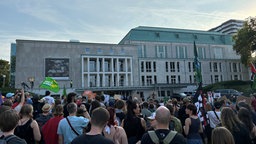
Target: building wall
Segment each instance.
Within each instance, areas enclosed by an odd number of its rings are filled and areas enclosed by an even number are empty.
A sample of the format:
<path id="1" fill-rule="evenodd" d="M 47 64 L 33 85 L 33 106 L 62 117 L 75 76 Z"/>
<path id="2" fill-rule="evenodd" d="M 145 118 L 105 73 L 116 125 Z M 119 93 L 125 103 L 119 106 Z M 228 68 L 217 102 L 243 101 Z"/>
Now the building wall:
<path id="1" fill-rule="evenodd" d="M 35 77 L 34 88 L 38 89 L 40 84 L 48 73 L 48 76 L 53 74 L 62 89 L 65 85 L 68 88 L 72 79 L 73 86 L 77 91 L 92 90 L 108 90 L 129 91 L 131 95 L 133 93 L 146 96 L 147 97 L 153 94 L 157 96 L 169 96 L 175 92 L 180 92 L 185 89 L 195 87 L 196 83 L 194 76 L 193 64 L 194 60 L 194 48 L 193 41 L 195 41 L 201 66 L 203 79 L 203 84 L 206 85 L 221 81 L 232 80 L 249 80 L 249 75 L 248 68 L 243 66 L 240 61 L 240 56 L 238 56 L 232 48 L 231 36 L 213 32 L 207 32 L 187 30 L 152 28 L 139 27 L 138 29 L 133 29 L 123 38 L 119 44 L 85 43 L 81 42 L 44 41 L 30 40 L 16 40 L 16 61 L 15 88 L 21 88 L 21 82 L 28 82 L 29 77 Z M 116 70 L 113 64 L 119 60 L 129 61 L 124 71 Z M 110 71 L 105 71 L 104 68 L 106 58 L 111 61 L 111 66 Z M 48 61 L 53 63 L 62 68 L 48 68 L 53 65 L 48 65 Z M 120 76 L 122 76 L 126 79 L 120 85 Z M 110 82 L 106 86 L 107 76 L 111 78 Z M 90 60 L 93 60 L 95 65 L 91 67 Z M 60 71 L 60 76 L 55 71 Z M 95 78 L 94 82 L 92 84 L 92 78 Z M 119 68 L 117 62 L 115 67 Z M 68 73 L 61 73 L 66 70 Z"/>

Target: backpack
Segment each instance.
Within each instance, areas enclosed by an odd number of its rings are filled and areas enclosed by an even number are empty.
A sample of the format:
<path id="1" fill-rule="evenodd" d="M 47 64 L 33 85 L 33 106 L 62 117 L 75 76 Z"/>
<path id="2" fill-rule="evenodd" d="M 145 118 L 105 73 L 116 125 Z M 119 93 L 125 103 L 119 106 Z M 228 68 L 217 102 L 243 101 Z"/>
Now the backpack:
<path id="1" fill-rule="evenodd" d="M 156 131 L 148 131 L 148 133 L 152 141 L 156 144 L 169 144 L 173 139 L 176 135 L 178 133 L 176 131 L 172 131 L 172 129 L 164 139 L 159 139 L 155 132 Z"/>
<path id="2" fill-rule="evenodd" d="M 11 136 L 6 137 L 8 138 L 4 137 L 1 139 L 0 140 L 0 144 L 8 144 L 8 143 L 12 138 L 17 137 L 15 135 L 11 135 Z"/>

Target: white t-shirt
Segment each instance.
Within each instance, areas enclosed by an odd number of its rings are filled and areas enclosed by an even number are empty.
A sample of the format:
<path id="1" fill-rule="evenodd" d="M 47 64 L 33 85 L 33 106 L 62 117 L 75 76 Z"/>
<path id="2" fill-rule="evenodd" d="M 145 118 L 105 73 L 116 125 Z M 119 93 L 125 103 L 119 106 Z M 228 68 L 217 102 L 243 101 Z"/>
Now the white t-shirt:
<path id="1" fill-rule="evenodd" d="M 53 97 L 49 96 L 45 96 L 44 98 L 45 102 L 51 105 L 55 104 L 55 101 Z"/>
<path id="2" fill-rule="evenodd" d="M 208 114 L 208 118 L 210 123 L 210 127 L 212 128 L 216 128 L 217 125 L 220 124 L 220 120 L 219 121 L 214 112 L 215 111 L 208 111 L 207 114 Z M 221 113 L 220 111 L 216 112 L 217 116 L 218 114 L 219 119 L 220 119 Z"/>

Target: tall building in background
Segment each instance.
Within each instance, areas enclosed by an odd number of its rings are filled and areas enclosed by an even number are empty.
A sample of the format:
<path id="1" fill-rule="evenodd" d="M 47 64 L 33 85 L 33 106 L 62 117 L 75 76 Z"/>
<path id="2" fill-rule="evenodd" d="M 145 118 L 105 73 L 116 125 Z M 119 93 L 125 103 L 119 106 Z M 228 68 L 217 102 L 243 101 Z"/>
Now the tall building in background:
<path id="1" fill-rule="evenodd" d="M 249 79 L 248 68 L 241 64 L 240 60 L 240 56 L 236 54 L 233 48 L 232 36 L 224 33 L 207 31 L 152 27 L 139 26 L 130 30 L 122 40 L 117 44 L 90 43 L 75 41 L 51 41 L 29 40 L 16 40 L 16 58 L 15 87 L 20 88 L 20 82 L 28 82 L 29 78 L 33 77 L 34 91 L 39 90 L 39 85 L 47 76 L 52 77 L 58 82 L 61 88 L 67 87 L 72 79 L 73 84 L 72 87 L 76 92 L 81 93 L 85 90 L 89 90 L 108 93 L 126 95 L 137 95 L 141 97 L 158 97 L 162 98 L 171 96 L 175 93 L 187 91 L 194 91 L 196 87 L 196 81 L 194 75 L 194 41 L 195 41 L 198 53 L 198 57 L 201 63 L 203 85 L 206 85 L 218 82 L 230 80 L 245 80 Z"/>
<path id="2" fill-rule="evenodd" d="M 10 53 L 11 51 L 10 57 L 11 55 L 10 60 L 10 87 L 14 88 L 15 86 L 15 78 L 16 64 L 16 43 L 11 43 L 11 49 Z"/>
<path id="3" fill-rule="evenodd" d="M 216 27 L 209 30 L 210 31 L 221 32 L 221 33 L 233 35 L 237 33 L 238 30 L 242 28 L 245 21 L 241 20 L 240 20 L 231 19 L 227 21 Z"/>

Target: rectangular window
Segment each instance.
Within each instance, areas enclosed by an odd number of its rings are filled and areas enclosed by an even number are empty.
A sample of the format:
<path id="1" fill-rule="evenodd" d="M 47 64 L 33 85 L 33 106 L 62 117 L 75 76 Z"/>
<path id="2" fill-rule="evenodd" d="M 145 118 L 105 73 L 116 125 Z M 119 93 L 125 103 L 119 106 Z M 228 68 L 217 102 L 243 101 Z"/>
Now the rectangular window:
<path id="1" fill-rule="evenodd" d="M 178 48 L 177 54 L 178 52 L 178 58 L 186 58 L 186 46 L 180 46 L 176 47 Z"/>
<path id="2" fill-rule="evenodd" d="M 212 64 L 213 63 L 209 62 L 210 72 L 212 72 Z"/>
<path id="3" fill-rule="evenodd" d="M 164 63 L 166 64 L 166 72 L 168 72 L 168 62 Z"/>
<path id="4" fill-rule="evenodd" d="M 156 62 L 153 62 L 153 67 L 155 73 L 156 71 Z"/>
<path id="5" fill-rule="evenodd" d="M 90 65 L 90 72 L 96 72 L 96 60 L 91 60 L 91 58 L 89 63 Z"/>
<path id="6" fill-rule="evenodd" d="M 110 72 L 110 59 L 105 59 L 104 64 L 104 68 L 105 72 Z"/>
<path id="7" fill-rule="evenodd" d="M 144 76 L 141 76 L 141 80 L 142 86 L 145 86 L 145 80 Z"/>
<path id="8" fill-rule="evenodd" d="M 213 76 L 211 74 L 211 83 L 213 83 Z"/>
<path id="9" fill-rule="evenodd" d="M 181 83 L 180 75 L 178 75 L 178 83 Z"/>
<path id="10" fill-rule="evenodd" d="M 189 80 L 191 84 L 192 82 L 192 77 L 193 76 L 189 75 Z"/>
<path id="11" fill-rule="evenodd" d="M 167 74 L 166 79 L 168 85 L 169 83 L 169 76 Z"/>
<path id="12" fill-rule="evenodd" d="M 198 47 L 198 55 L 199 59 L 204 59 L 205 57 L 205 48 L 203 47 Z"/>
<path id="13" fill-rule="evenodd" d="M 146 76 L 146 81 L 147 85 L 151 85 L 152 83 L 152 76 Z"/>
<path id="14" fill-rule="evenodd" d="M 170 62 L 170 72 L 175 72 L 175 62 Z"/>
<path id="15" fill-rule="evenodd" d="M 157 84 L 157 77 L 158 76 L 154 75 L 154 84 Z"/>
<path id="16" fill-rule="evenodd" d="M 241 67 L 241 63 L 239 63 L 238 66 L 239 72 L 242 72 Z"/>
<path id="17" fill-rule="evenodd" d="M 191 73 L 191 62 L 188 62 L 189 73 L 190 71 Z"/>
<path id="18" fill-rule="evenodd" d="M 173 75 L 171 77 L 171 84 L 176 84 L 176 77 L 177 76 Z"/>
<path id="19" fill-rule="evenodd" d="M 223 80 L 223 79 L 222 75 L 220 75 L 221 79 L 222 82 Z"/>
<path id="20" fill-rule="evenodd" d="M 238 75 L 234 75 L 234 80 L 239 80 L 239 79 Z"/>
<path id="21" fill-rule="evenodd" d="M 90 87 L 96 87 L 96 81 L 97 83 L 96 75 L 90 75 Z"/>
<path id="22" fill-rule="evenodd" d="M 144 72 L 144 61 L 142 61 L 141 64 L 141 72 Z"/>
<path id="23" fill-rule="evenodd" d="M 237 64 L 235 63 L 233 63 L 233 72 L 238 72 L 237 69 Z"/>
<path id="24" fill-rule="evenodd" d="M 218 72 L 218 67 L 217 62 L 214 62 L 213 65 L 214 72 Z"/>
<path id="25" fill-rule="evenodd" d="M 177 72 L 180 72 L 180 66 L 178 61 L 177 64 Z"/>
<path id="26" fill-rule="evenodd" d="M 219 82 L 219 76 L 217 75 L 215 75 L 214 78 L 215 83 Z"/>
<path id="27" fill-rule="evenodd" d="M 145 57 L 146 53 L 145 55 L 146 49 L 146 45 L 142 45 L 140 52 L 140 56 L 143 57 Z"/>
<path id="28" fill-rule="evenodd" d="M 229 63 L 229 67 L 231 73 L 232 72 L 231 63 Z"/>
<path id="29" fill-rule="evenodd" d="M 151 72 L 151 62 L 146 62 L 146 72 Z"/>
<path id="30" fill-rule="evenodd" d="M 223 64 L 219 63 L 219 71 L 222 72 L 222 65 Z"/>
<path id="31" fill-rule="evenodd" d="M 166 54 L 166 46 L 161 45 L 157 45 L 156 47 L 157 57 L 160 58 L 165 58 Z"/>

